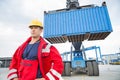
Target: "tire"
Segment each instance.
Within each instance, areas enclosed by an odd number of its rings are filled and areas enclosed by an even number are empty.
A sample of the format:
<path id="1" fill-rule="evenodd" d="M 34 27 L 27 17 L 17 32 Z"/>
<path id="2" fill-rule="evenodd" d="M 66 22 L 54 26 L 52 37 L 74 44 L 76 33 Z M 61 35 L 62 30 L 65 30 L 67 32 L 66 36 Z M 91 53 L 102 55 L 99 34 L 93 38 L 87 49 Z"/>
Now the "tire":
<path id="1" fill-rule="evenodd" d="M 65 63 L 65 75 L 67 76 L 71 76 L 71 70 L 70 63 Z"/>
<path id="2" fill-rule="evenodd" d="M 87 62 L 87 75 L 89 76 L 93 76 L 93 69 L 92 62 Z"/>
<path id="3" fill-rule="evenodd" d="M 98 63 L 95 61 L 91 62 L 93 63 L 93 72 L 94 76 L 99 76 L 99 70 Z"/>

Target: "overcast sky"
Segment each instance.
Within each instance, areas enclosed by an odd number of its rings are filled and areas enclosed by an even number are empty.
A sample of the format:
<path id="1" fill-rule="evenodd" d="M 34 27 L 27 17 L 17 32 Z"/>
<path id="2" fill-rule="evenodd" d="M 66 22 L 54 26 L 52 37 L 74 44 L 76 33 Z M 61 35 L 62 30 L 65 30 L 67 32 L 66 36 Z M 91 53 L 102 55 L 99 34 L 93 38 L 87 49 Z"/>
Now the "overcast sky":
<path id="1" fill-rule="evenodd" d="M 44 11 L 61 9 L 66 7 L 66 0 L 0 0 L 0 57 L 11 57 L 16 49 L 21 44 L 30 36 L 29 31 L 29 30 L 28 26 L 32 19 L 36 19 L 36 18 L 43 22 L 43 13 Z M 102 47 L 101 48 L 102 55 L 103 54 L 110 54 L 114 53 L 119 52 L 120 44 L 120 7 L 120 0 L 104 0 L 105 1 L 107 2 L 107 5 L 111 21 L 113 29 L 113 31 L 105 40 L 95 41 L 89 42 L 91 41 L 84 41 L 84 43 L 85 47 L 94 46 L 94 45 Z M 70 48 L 71 44 L 67 42 L 68 43 L 60 44 L 55 44 L 55 45 L 60 52 L 61 53 L 66 51 L 70 51 Z M 81 6 L 84 5 L 92 4 L 101 5 L 103 1 L 103 0 L 79 0 Z"/>

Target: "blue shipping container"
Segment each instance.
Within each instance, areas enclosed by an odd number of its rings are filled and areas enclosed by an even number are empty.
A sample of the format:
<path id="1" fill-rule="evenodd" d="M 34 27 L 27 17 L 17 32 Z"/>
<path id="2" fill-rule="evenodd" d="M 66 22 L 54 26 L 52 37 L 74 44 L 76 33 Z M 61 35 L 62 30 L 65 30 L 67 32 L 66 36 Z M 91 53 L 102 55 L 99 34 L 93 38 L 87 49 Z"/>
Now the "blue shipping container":
<path id="1" fill-rule="evenodd" d="M 97 7 L 92 7 L 80 9 L 76 9 L 63 11 L 58 11 L 49 13 L 45 13 L 44 16 L 44 37 L 49 41 L 52 43 L 61 43 L 67 41 L 65 40 L 69 40 L 71 42 L 75 42 L 82 41 L 86 39 L 91 40 L 99 40 L 104 39 L 112 32 L 112 28 L 109 16 L 108 11 L 106 6 L 100 6 L 102 7 L 95 6 Z"/>

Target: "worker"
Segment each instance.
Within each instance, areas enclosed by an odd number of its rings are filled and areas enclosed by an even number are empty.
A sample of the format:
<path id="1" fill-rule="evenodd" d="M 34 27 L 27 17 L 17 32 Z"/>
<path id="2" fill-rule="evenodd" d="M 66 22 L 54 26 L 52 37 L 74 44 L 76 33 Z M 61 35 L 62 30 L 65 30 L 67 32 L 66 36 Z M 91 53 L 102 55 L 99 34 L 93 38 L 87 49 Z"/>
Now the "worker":
<path id="1" fill-rule="evenodd" d="M 63 64 L 62 59 L 58 51 L 54 46 L 49 43 L 48 43 L 40 36 L 43 30 L 43 26 L 42 23 L 37 20 L 33 20 L 29 26 L 31 35 L 22 45 L 18 47 L 18 48 L 15 52 L 12 59 L 9 69 L 8 80 L 63 80 L 61 76 L 63 69 Z"/>

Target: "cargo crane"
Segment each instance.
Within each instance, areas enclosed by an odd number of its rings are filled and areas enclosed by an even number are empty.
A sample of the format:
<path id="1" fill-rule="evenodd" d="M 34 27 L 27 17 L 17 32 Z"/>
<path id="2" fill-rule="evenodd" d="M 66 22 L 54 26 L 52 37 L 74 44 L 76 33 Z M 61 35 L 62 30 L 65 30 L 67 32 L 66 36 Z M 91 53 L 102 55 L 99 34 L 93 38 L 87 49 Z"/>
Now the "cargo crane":
<path id="1" fill-rule="evenodd" d="M 99 70 L 97 60 L 87 60 L 86 57 L 85 51 L 89 50 L 90 49 L 100 49 L 96 47 L 88 48 L 84 48 L 84 46 L 82 46 L 82 42 L 85 40 L 91 41 L 92 40 L 103 40 L 112 32 L 112 28 L 109 16 L 107 9 L 106 3 L 104 2 L 103 1 L 102 6 L 87 5 L 83 6 L 79 6 L 79 4 L 78 0 L 67 0 L 66 4 L 66 8 L 57 10 L 49 11 L 47 12 L 46 10 L 44 13 L 44 36 L 49 42 L 53 44 L 56 43 L 65 43 L 67 40 L 72 43 L 72 46 L 76 49 L 73 51 L 71 46 L 71 52 L 67 52 L 63 54 L 62 53 L 63 59 L 65 58 L 69 58 L 68 56 L 72 57 L 70 59 L 69 61 L 68 59 L 64 61 L 64 70 L 63 75 L 70 76 L 71 74 L 71 70 L 74 70 L 88 72 L 86 73 L 90 76 L 99 76 Z M 82 49 L 79 48 L 83 47 L 82 48 Z M 101 51 L 100 54 L 101 56 Z M 96 57 L 97 59 L 97 56 Z"/>
<path id="2" fill-rule="evenodd" d="M 92 75 L 96 76 L 100 75 L 99 74 L 98 62 L 102 62 L 102 59 L 100 47 L 93 46 L 85 48 L 84 47 L 81 43 L 82 42 L 73 42 L 72 45 L 71 50 L 70 52 L 66 52 L 62 54 L 61 54 L 64 64 L 64 70 L 63 75 L 70 76 L 71 74 L 71 72 L 81 72 L 79 71 L 84 72 L 88 72 L 86 73 L 90 76 L 94 76 Z M 96 59 L 88 59 L 86 58 L 86 54 L 85 52 L 90 50 L 95 50 Z M 73 52 L 73 48 L 74 46 L 75 50 Z M 99 61 L 98 56 L 100 56 L 100 60 Z M 82 46 L 82 49 L 79 48 Z"/>

